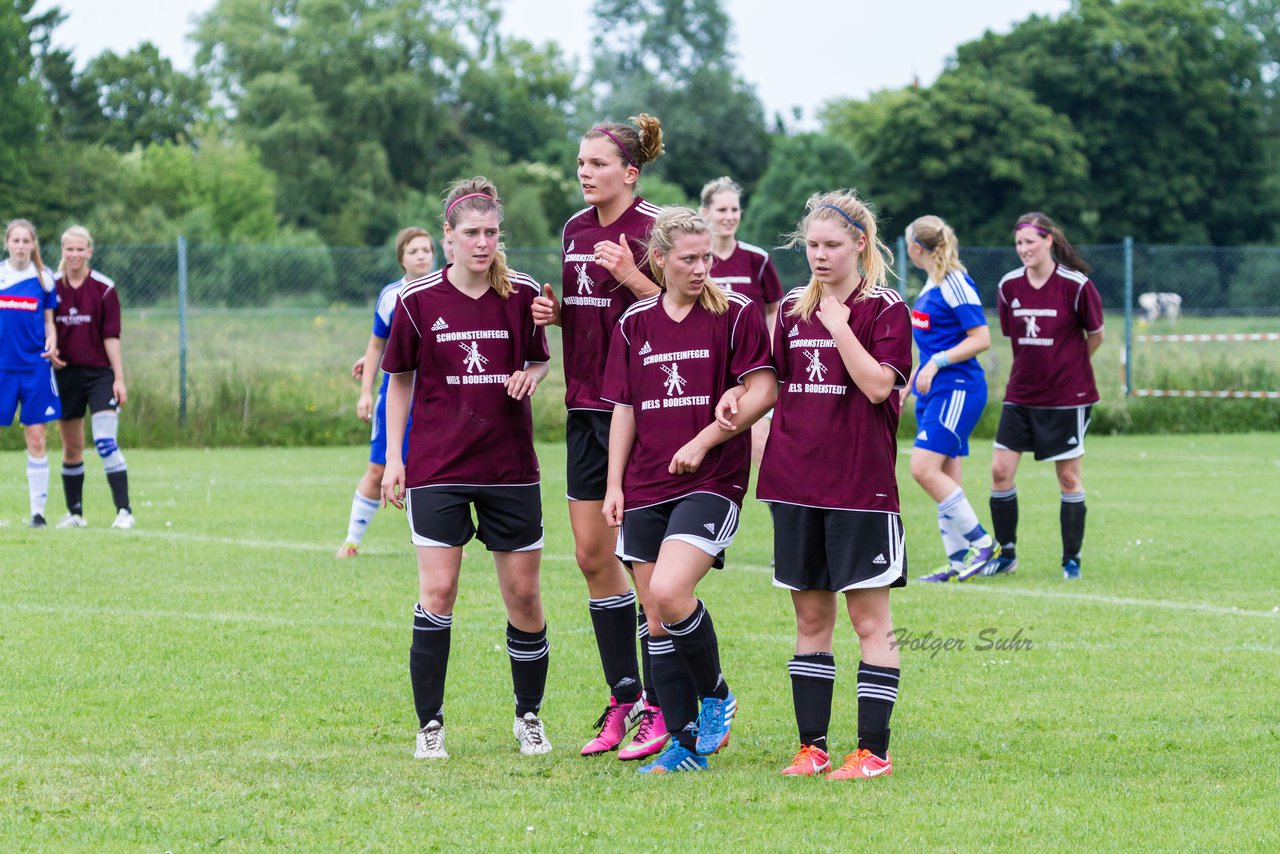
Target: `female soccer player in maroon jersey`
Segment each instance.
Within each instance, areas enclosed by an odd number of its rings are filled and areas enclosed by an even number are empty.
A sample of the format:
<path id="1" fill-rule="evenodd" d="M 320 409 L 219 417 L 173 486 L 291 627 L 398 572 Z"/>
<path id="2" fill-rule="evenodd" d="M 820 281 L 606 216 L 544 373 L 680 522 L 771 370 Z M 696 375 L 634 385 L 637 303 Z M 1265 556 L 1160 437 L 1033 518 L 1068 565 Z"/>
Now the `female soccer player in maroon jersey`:
<path id="1" fill-rule="evenodd" d="M 771 337 L 776 321 L 777 311 L 783 292 L 777 272 L 765 249 L 735 239 L 741 220 L 741 187 L 728 176 L 709 181 L 702 189 L 700 213 L 712 228 L 713 276 L 717 284 L 727 290 L 746 296 L 757 304 L 763 312 Z M 759 464 L 767 440 L 769 423 L 766 417 L 752 425 L 752 462 Z"/>
<path id="2" fill-rule="evenodd" d="M 835 672 L 833 644 L 838 592 L 845 593 L 848 613 L 860 642 L 862 661 L 858 670 L 858 746 L 828 778 L 843 779 L 888 775 L 892 768 L 888 753 L 889 719 L 897 694 L 900 655 L 892 643 L 889 589 L 907 582 L 895 470 L 897 430 L 901 403 L 894 389 L 904 387 L 911 372 L 911 328 L 908 308 L 886 283 L 888 249 L 878 240 L 876 219 L 851 190 L 811 196 L 792 242 L 804 243 L 812 274 L 809 284 L 783 298 L 773 345 L 780 389 L 757 485 L 757 497 L 769 503 L 774 521 L 775 585 L 790 590 L 797 617 L 797 650 L 789 665 L 801 748 L 784 775 L 812 775 L 830 768 L 827 740 Z"/>
<path id="3" fill-rule="evenodd" d="M 544 754 L 552 749 L 538 714 L 545 690 L 548 651 L 539 577 L 543 535 L 538 461 L 534 450 L 530 398 L 550 367 L 544 330 L 534 324 L 530 306 L 540 290 L 534 279 L 508 268 L 500 241 L 501 205 L 495 186 L 482 177 L 456 183 L 446 198 L 444 232 L 454 241 L 454 263 L 401 289 L 382 366 L 390 376 L 387 398 L 387 455 L 382 487 L 383 500 L 407 509 L 419 570 L 419 599 L 415 609 L 410 675 L 419 724 L 415 757 L 446 758 L 442 704 L 463 546 L 475 535 L 493 553 L 508 620 L 506 638 L 516 702 L 514 732 L 522 755 Z M 402 461 L 402 442 L 412 404 L 412 422 L 407 463 Z"/>
<path id="4" fill-rule="evenodd" d="M 991 575 L 1016 569 L 1017 490 L 1015 478 L 1022 452 L 1032 451 L 1036 460 L 1054 460 L 1060 489 L 1060 513 L 1063 579 L 1079 579 L 1086 513 L 1081 464 L 1092 405 L 1099 400 L 1090 359 L 1103 341 L 1103 316 L 1100 295 L 1087 275 L 1091 269 L 1059 228 L 1044 213 L 1032 212 L 1019 217 L 1014 227 L 1015 249 L 1025 265 L 1005 275 L 998 286 L 997 304 L 1002 334 L 1011 339 L 1013 362 L 997 431 L 992 466 L 991 512 L 995 537 L 1003 552 L 991 565 Z"/>
<path id="5" fill-rule="evenodd" d="M 82 505 L 84 474 L 84 418 L 86 410 L 90 413 L 91 431 L 97 452 L 102 460 L 117 512 L 111 527 L 125 530 L 135 526 L 129 499 L 127 465 L 117 443 L 119 419 L 118 410 L 128 400 L 120 344 L 121 321 L 119 300 L 114 281 L 89 267 L 95 245 L 88 230 L 76 224 L 62 234 L 60 270 L 56 278 L 59 305 L 55 313 L 60 366 L 55 373 L 63 408 L 59 426 L 63 449 L 62 476 L 67 512 L 57 528 L 85 527 Z"/>
<path id="6" fill-rule="evenodd" d="M 353 368 L 353 374 L 362 384 L 356 408 L 357 416 L 367 422 L 372 422 L 369 459 L 366 471 L 357 486 L 350 510 L 347 537 L 334 555 L 338 560 L 356 557 L 369 524 L 379 507 L 382 480 L 385 469 L 386 439 L 386 393 L 388 378 L 385 373 L 376 400 L 373 394 L 373 383 L 378 374 L 399 292 L 407 282 L 412 282 L 430 273 L 434 263 L 434 242 L 429 232 L 420 227 L 409 226 L 398 233 L 395 243 L 396 258 L 404 273 L 400 279 L 383 287 L 376 300 L 372 332 L 365 352 Z"/>
<path id="7" fill-rule="evenodd" d="M 563 264 L 561 300 L 557 300 L 549 284 L 533 306 L 537 323 L 562 325 L 566 384 L 567 499 L 577 562 L 587 583 L 590 614 L 610 697 L 597 724 L 600 732 L 580 750 L 584 756 L 617 750 L 632 726 L 640 729 L 620 755 L 637 759 L 660 750 L 665 731 L 656 702 L 644 703 L 644 687 L 651 683 L 646 652 L 643 684 L 636 654 L 636 633 L 643 643 L 647 623 L 637 611 L 631 584 L 615 553 L 617 532 L 605 524 L 601 511 L 606 489 L 611 404 L 601 398 L 601 388 L 610 338 L 624 309 L 658 290 L 650 278 L 644 247 L 658 209 L 635 194 L 641 168 L 663 153 L 662 133 L 659 119 L 644 113 L 632 119 L 635 124 L 601 123 L 585 134 L 580 143 L 577 175 L 588 207 L 568 219 L 562 235 Z"/>
<path id="8" fill-rule="evenodd" d="M 706 769 L 706 758 L 726 745 L 737 702 L 721 674 L 717 640 L 709 612 L 695 594 L 695 587 L 713 566 L 723 566 L 723 554 L 733 538 L 749 474 L 749 426 L 773 404 L 777 387 L 765 325 L 757 306 L 742 295 L 721 291 L 710 278 L 711 238 L 707 224 L 690 208 L 671 208 L 656 218 L 650 241 L 650 264 L 664 292 L 637 302 L 624 313 L 613 336 L 604 381 L 604 399 L 613 403 L 607 489 L 602 510 L 608 525 L 622 528 L 616 553 L 631 566 L 648 621 L 653 682 L 670 740 L 665 752 L 640 771 L 658 773 Z M 730 387 L 742 391 L 733 430 L 722 430 L 716 422 L 714 405 Z"/>

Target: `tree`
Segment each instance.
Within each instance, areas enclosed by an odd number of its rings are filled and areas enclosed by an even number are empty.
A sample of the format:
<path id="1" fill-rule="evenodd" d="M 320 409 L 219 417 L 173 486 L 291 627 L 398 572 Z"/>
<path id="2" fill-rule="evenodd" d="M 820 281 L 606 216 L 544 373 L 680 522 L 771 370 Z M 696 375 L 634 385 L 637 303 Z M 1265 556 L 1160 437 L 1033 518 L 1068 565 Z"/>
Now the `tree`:
<path id="1" fill-rule="evenodd" d="M 0 78 L 4 83 L 0 90 L 0 188 L 7 192 L 22 186 L 29 173 L 29 161 L 43 136 L 42 128 L 48 117 L 48 111 L 34 63 L 32 29 L 58 20 L 59 13 L 54 9 L 40 16 L 29 16 L 36 0 L 14 0 L 0 6 Z"/>
<path id="2" fill-rule="evenodd" d="M 958 49 L 955 67 L 944 75 L 962 75 L 968 81 L 999 81 L 1028 90 L 1040 104 L 1067 118 L 1080 136 L 1092 176 L 1089 191 L 1099 215 L 1097 237 L 1115 241 L 1127 234 L 1148 242 L 1239 243 L 1270 237 L 1278 201 L 1268 191 L 1258 103 L 1251 93 L 1260 85 L 1260 47 L 1229 14 L 1198 0 L 1079 0 L 1057 20 L 1033 16 L 1006 35 L 989 34 Z M 1055 198 L 1027 199 L 1029 205 L 1054 208 Z"/>
<path id="3" fill-rule="evenodd" d="M 595 5 L 596 35 L 594 44 L 593 89 L 601 119 L 623 120 L 644 110 L 662 119 L 668 154 L 651 167 L 656 174 L 679 185 L 690 196 L 695 198 L 706 181 L 728 173 L 750 191 L 760 177 L 768 158 L 770 141 L 762 106 L 752 87 L 735 74 L 730 48 L 730 21 L 719 0 L 604 0 Z"/>
<path id="4" fill-rule="evenodd" d="M 870 164 L 870 178 L 882 223 L 899 231 L 918 215 L 933 214 L 946 218 L 966 243 L 1005 243 L 1017 215 L 1043 207 L 1064 224 L 1076 240 L 1089 239 L 1097 221 L 1089 200 L 1089 175 L 1081 138 L 1068 119 L 1037 103 L 1028 91 L 999 81 L 985 82 L 958 72 L 943 75 L 932 87 L 883 93 L 865 103 L 833 105 L 824 112 L 828 133 L 853 139 Z"/>
<path id="5" fill-rule="evenodd" d="M 108 50 L 91 60 L 77 81 L 76 90 L 86 94 L 96 108 L 96 122 L 77 128 L 72 138 L 91 139 L 125 152 L 137 145 L 179 140 L 188 137 L 191 131 L 208 117 L 209 89 L 201 79 L 175 70 L 170 60 L 161 56 L 154 43 L 145 42 L 122 56 Z"/>
<path id="6" fill-rule="evenodd" d="M 317 230 L 332 243 L 363 245 L 381 242 L 396 226 L 396 214 L 413 193 L 437 192 L 454 178 L 478 142 L 500 147 L 516 159 L 534 157 L 545 145 L 565 145 L 564 117 L 572 74 L 556 51 L 503 40 L 497 32 L 498 12 L 494 0 L 443 0 L 428 5 L 415 0 L 268 0 L 221 0 L 197 24 L 198 63 L 231 107 L 237 132 L 261 153 L 263 164 L 279 177 L 281 213 L 286 223 Z"/>
<path id="7" fill-rule="evenodd" d="M 837 137 L 814 133 L 805 133 L 780 139 L 775 145 L 767 168 L 760 180 L 750 205 L 744 211 L 743 238 L 766 248 L 778 247 L 794 229 L 797 221 L 803 216 L 805 203 L 812 194 L 842 187 L 854 187 L 865 194 L 868 172 L 866 163 L 851 146 Z M 807 273 L 807 265 L 802 255 L 779 253 L 773 258 L 785 285 L 797 284 Z"/>

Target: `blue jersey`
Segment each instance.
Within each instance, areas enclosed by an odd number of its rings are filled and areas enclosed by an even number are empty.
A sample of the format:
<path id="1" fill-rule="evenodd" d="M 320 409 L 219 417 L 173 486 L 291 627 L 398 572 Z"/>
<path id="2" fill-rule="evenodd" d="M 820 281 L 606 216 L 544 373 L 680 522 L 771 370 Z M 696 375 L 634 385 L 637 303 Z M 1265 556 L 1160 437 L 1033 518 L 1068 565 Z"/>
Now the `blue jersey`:
<path id="1" fill-rule="evenodd" d="M 918 296 L 912 311 L 913 336 L 919 352 L 919 363 L 922 367 L 937 353 L 950 349 L 967 337 L 966 330 L 988 325 L 973 280 L 965 273 L 953 271 L 947 275 L 941 283 L 930 282 Z M 981 384 L 985 390 L 985 374 L 977 358 L 971 358 L 939 370 L 931 385 L 929 394 L 957 389 L 971 388 Z"/>
<path id="2" fill-rule="evenodd" d="M 45 309 L 56 309 L 58 301 L 53 275 L 44 268 L 45 284 L 40 283 L 34 263 L 22 271 L 15 270 L 8 259 L 0 263 L 0 370 L 21 370 L 50 364 L 40 356 L 45 349 Z"/>
<path id="3" fill-rule="evenodd" d="M 405 283 L 404 277 L 385 286 L 380 293 L 375 304 L 375 311 L 372 334 L 377 337 L 385 340 L 389 338 L 392 320 L 400 291 Z M 385 400 L 389 377 L 384 371 L 381 381 L 379 396 Z M 366 366 L 366 370 L 370 369 L 377 370 L 380 366 Z"/>

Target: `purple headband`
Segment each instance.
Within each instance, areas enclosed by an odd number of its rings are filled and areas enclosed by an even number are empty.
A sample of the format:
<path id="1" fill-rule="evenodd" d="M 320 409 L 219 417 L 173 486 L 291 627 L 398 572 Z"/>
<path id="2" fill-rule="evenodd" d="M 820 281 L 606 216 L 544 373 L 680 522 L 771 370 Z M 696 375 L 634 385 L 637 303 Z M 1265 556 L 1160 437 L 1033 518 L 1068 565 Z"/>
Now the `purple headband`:
<path id="1" fill-rule="evenodd" d="M 640 169 L 639 165 L 635 163 L 631 156 L 621 142 L 613 133 L 602 127 L 595 127 L 592 132 L 598 132 L 607 136 L 615 143 L 630 165 L 638 170 Z"/>
<path id="2" fill-rule="evenodd" d="M 828 208 L 834 210 L 839 214 L 852 226 L 865 233 L 866 229 L 863 225 L 858 222 L 842 209 L 835 205 L 823 203 L 818 206 L 818 208 Z"/>
<path id="3" fill-rule="evenodd" d="M 488 199 L 498 204 L 498 200 L 488 194 L 476 192 L 463 195 L 456 199 L 447 207 L 445 215 L 446 219 L 450 214 L 453 208 L 462 201 L 470 198 L 477 197 Z"/>
<path id="4" fill-rule="evenodd" d="M 1025 228 L 1033 228 L 1040 234 L 1043 236 L 1051 236 L 1051 232 L 1046 230 L 1039 226 L 1032 223 L 1028 222 L 1019 224 L 1015 227 L 1015 231 Z"/>

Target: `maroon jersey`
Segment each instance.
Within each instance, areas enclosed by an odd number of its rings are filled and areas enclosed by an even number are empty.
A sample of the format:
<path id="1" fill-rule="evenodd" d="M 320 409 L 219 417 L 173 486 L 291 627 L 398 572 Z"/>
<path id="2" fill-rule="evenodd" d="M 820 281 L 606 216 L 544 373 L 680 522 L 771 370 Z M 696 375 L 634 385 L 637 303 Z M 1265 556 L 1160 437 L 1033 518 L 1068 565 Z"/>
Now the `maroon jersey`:
<path id="1" fill-rule="evenodd" d="M 898 512 L 899 504 L 895 470 L 897 450 L 896 433 L 900 415 L 899 395 L 892 393 L 880 404 L 873 404 L 852 381 L 831 335 L 814 313 L 809 320 L 787 314 L 808 288 L 792 290 L 781 300 L 773 345 L 780 387 L 757 485 L 759 499 L 829 509 Z M 897 387 L 904 387 L 912 366 L 912 335 L 910 311 L 893 290 L 879 287 L 872 297 L 857 302 L 855 293 L 845 303 L 851 310 L 849 324 L 857 339 L 873 358 L 898 373 Z"/>
<path id="2" fill-rule="evenodd" d="M 671 475 L 667 469 L 675 453 L 714 420 L 714 408 L 724 391 L 738 384 L 752 371 L 772 368 L 767 329 L 759 309 L 742 295 L 728 294 L 728 311 L 717 316 L 696 303 L 685 318 L 677 323 L 665 312 L 660 294 L 637 302 L 623 315 L 613 336 L 604 381 L 604 397 L 609 403 L 632 406 L 636 425 L 636 437 L 624 476 L 625 509 L 629 510 L 669 501 L 696 492 L 711 492 L 741 504 L 748 483 L 750 459 L 750 434 L 747 430 L 710 450 L 695 473 Z"/>
<path id="3" fill-rule="evenodd" d="M 104 368 L 111 367 L 103 341 L 108 338 L 119 338 L 121 333 L 120 307 L 114 281 L 98 272 L 91 270 L 79 287 L 71 287 L 61 272 L 55 279 L 59 303 L 55 315 L 59 355 L 69 366 Z"/>
<path id="4" fill-rule="evenodd" d="M 602 399 L 601 390 L 611 335 L 621 314 L 637 300 L 632 291 L 616 281 L 608 271 L 595 262 L 594 246 L 605 240 L 616 243 L 625 234 L 639 270 L 649 276 L 649 266 L 645 256 L 645 245 L 659 208 L 638 197 L 615 222 L 606 227 L 600 226 L 596 207 L 589 207 L 570 218 L 563 229 L 562 319 L 567 408 L 609 411 L 613 407 Z"/>
<path id="5" fill-rule="evenodd" d="M 449 281 L 447 268 L 406 284 L 400 294 L 382 364 L 388 374 L 415 371 L 406 483 L 409 488 L 427 485 L 526 485 L 539 482 L 539 468 L 533 445 L 531 404 L 528 396 L 518 402 L 508 395 L 504 382 L 529 362 L 547 362 L 550 358 L 543 329 L 532 322 L 531 305 L 542 289 L 530 276 L 511 270 L 514 292 L 504 299 L 489 288 L 476 300 L 462 293 Z"/>
<path id="6" fill-rule="evenodd" d="M 727 259 L 714 258 L 710 273 L 715 282 L 725 290 L 745 295 L 763 309 L 767 305 L 781 301 L 783 292 L 777 272 L 767 252 L 759 247 L 739 241 Z"/>
<path id="7" fill-rule="evenodd" d="M 1005 395 L 1006 402 L 1036 407 L 1063 408 L 1095 404 L 1099 400 L 1085 334 L 1099 332 L 1103 327 L 1102 305 L 1097 289 L 1086 275 L 1059 264 L 1041 288 L 1030 285 L 1025 267 L 1007 273 L 999 283 L 997 301 L 1001 332 L 1012 340 L 1013 364 Z"/>

